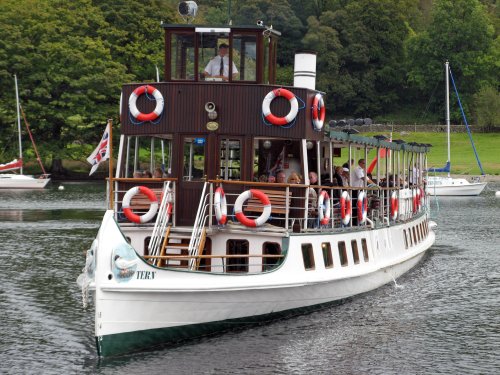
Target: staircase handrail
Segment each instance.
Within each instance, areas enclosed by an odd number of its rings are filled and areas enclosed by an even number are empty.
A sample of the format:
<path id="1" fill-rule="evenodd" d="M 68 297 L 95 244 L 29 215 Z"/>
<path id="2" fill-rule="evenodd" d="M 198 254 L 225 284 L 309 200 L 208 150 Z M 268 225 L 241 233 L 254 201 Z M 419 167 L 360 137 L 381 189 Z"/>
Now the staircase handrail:
<path id="1" fill-rule="evenodd" d="M 201 234 L 203 230 L 205 218 L 206 206 L 207 208 L 206 201 L 208 196 L 206 193 L 207 186 L 209 185 L 209 182 L 205 182 L 203 188 L 196 216 L 190 241 L 188 248 L 189 255 L 193 256 L 197 255 L 198 249 L 201 239 Z M 196 263 L 193 257 L 189 262 L 189 269 L 193 270 Z"/>
<path id="2" fill-rule="evenodd" d="M 162 198 L 157 216 L 150 241 L 148 246 L 148 250 L 150 255 L 159 255 L 160 247 L 163 237 L 167 227 L 168 222 L 170 218 L 170 214 L 169 205 L 171 205 L 173 201 L 173 197 L 174 191 L 170 187 L 171 181 L 165 181 L 163 187 Z"/>

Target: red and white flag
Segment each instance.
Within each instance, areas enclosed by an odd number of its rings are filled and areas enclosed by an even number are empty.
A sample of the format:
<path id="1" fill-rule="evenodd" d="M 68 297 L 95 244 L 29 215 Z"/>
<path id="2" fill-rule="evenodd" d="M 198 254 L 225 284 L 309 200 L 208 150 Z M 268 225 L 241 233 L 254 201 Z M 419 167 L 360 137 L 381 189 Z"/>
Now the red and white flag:
<path id="1" fill-rule="evenodd" d="M 99 144 L 89 157 L 88 156 L 87 160 L 92 166 L 90 171 L 89 176 L 93 174 L 97 169 L 100 163 L 105 160 L 109 159 L 110 155 L 109 141 L 110 129 L 110 124 L 108 123 L 105 131 L 103 135 Z"/>

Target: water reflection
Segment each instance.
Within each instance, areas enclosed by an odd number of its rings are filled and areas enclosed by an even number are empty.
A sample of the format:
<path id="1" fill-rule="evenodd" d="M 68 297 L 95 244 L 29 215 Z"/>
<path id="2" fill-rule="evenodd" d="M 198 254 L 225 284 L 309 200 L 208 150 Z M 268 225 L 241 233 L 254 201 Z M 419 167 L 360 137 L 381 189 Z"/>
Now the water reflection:
<path id="1" fill-rule="evenodd" d="M 84 264 L 84 253 L 89 247 L 98 230 L 105 208 L 104 184 L 65 184 L 65 190 L 59 191 L 56 186 L 43 192 L 36 191 L 16 193 L 0 191 L 0 318 L 2 333 L 0 344 L 0 372 L 16 373 L 141 374 L 190 374 L 194 373 L 227 374 L 301 374 L 305 373 L 380 374 L 473 374 L 496 373 L 500 365 L 500 316 L 497 308 L 500 304 L 500 199 L 494 197 L 494 190 L 472 199 L 440 199 L 439 211 L 436 210 L 437 241 L 421 265 L 397 280 L 398 288 L 391 283 L 375 291 L 349 300 L 339 306 L 269 324 L 192 341 L 184 344 L 100 361 L 96 356 L 93 335 L 94 311 L 81 308 L 81 295 L 75 281 Z"/>

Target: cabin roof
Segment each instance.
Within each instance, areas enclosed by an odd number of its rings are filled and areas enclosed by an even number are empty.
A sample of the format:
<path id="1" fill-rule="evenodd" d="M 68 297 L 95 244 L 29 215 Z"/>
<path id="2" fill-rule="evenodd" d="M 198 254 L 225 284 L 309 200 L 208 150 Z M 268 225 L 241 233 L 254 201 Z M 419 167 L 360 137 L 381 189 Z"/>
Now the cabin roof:
<path id="1" fill-rule="evenodd" d="M 214 32 L 220 32 L 220 30 L 241 31 L 245 30 L 246 31 L 259 31 L 263 32 L 265 31 L 275 36 L 281 36 L 281 32 L 278 31 L 270 27 L 255 25 L 217 25 L 195 24 L 174 24 L 162 23 L 161 26 L 165 29 L 192 29 L 207 30 L 204 32 L 210 32 L 211 29 Z"/>
<path id="2" fill-rule="evenodd" d="M 357 134 L 351 134 L 346 132 L 342 132 L 330 130 L 329 137 L 331 139 L 347 143 L 352 143 L 360 145 L 365 145 L 370 147 L 379 148 L 384 148 L 393 150 L 397 151 L 402 150 L 408 152 L 412 152 L 425 153 L 429 152 L 432 145 L 428 144 L 421 144 L 413 142 L 407 143 L 402 141 L 394 142 L 390 142 L 382 139 L 378 139 L 375 137 L 370 137 L 364 136 Z"/>

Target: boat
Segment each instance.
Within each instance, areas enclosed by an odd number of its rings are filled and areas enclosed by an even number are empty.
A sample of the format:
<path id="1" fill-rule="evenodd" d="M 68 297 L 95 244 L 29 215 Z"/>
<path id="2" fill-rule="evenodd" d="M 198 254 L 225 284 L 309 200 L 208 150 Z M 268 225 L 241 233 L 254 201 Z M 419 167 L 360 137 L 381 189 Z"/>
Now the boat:
<path id="1" fill-rule="evenodd" d="M 450 115 L 449 92 L 449 78 L 451 77 L 462 114 L 480 170 L 484 179 L 485 174 L 478 156 L 465 115 L 460 100 L 456 86 L 452 76 L 448 61 L 445 62 L 446 102 L 447 145 L 447 155 L 448 159 L 444 168 L 430 168 L 428 172 L 438 172 L 447 173 L 447 176 L 435 175 L 428 176 L 427 187 L 427 193 L 433 196 L 477 196 L 483 191 L 487 183 L 478 176 L 474 176 L 469 179 L 463 178 L 459 178 L 451 177 L 450 128 Z"/>
<path id="2" fill-rule="evenodd" d="M 0 189 L 43 189 L 50 181 L 49 175 L 45 173 L 44 167 L 40 160 L 35 144 L 28 126 L 27 127 L 31 139 L 41 167 L 43 172 L 43 174 L 38 177 L 23 174 L 23 155 L 21 135 L 21 121 L 19 96 L 18 91 L 17 76 L 14 75 L 16 95 L 17 117 L 19 140 L 19 158 L 7 163 L 0 164 Z M 13 173 L 5 173 L 8 172 L 15 171 L 19 170 L 21 174 Z"/>
<path id="3" fill-rule="evenodd" d="M 278 30 L 262 24 L 243 26 L 210 26 L 164 23 L 166 58 L 163 82 L 123 84 L 120 111 L 120 135 L 116 169 L 111 165 L 108 183 L 108 206 L 96 237 L 87 252 L 83 271 L 77 281 L 82 289 L 83 305 L 94 309 L 94 334 L 98 356 L 109 357 L 154 348 L 228 330 L 278 319 L 327 307 L 390 283 L 419 264 L 435 240 L 427 197 L 424 193 L 424 174 L 414 179 L 409 165 L 425 166 L 431 145 L 388 141 L 329 129 L 325 125 L 325 93 L 315 90 L 315 53 L 303 52 L 296 54 L 294 86 L 275 84 Z M 355 157 L 363 158 L 371 149 L 391 149 L 391 170 L 377 167 L 372 176 L 379 181 L 386 180 L 386 186 L 363 187 L 339 186 L 334 181 L 334 168 Z M 223 44 L 227 44 L 229 61 L 224 80 L 205 79 L 202 70 Z M 292 177 L 293 171 L 302 176 L 301 183 L 269 182 L 281 174 Z M 161 173 L 145 178 L 144 170 Z M 312 183 L 309 172 L 315 172 L 318 180 Z"/>

